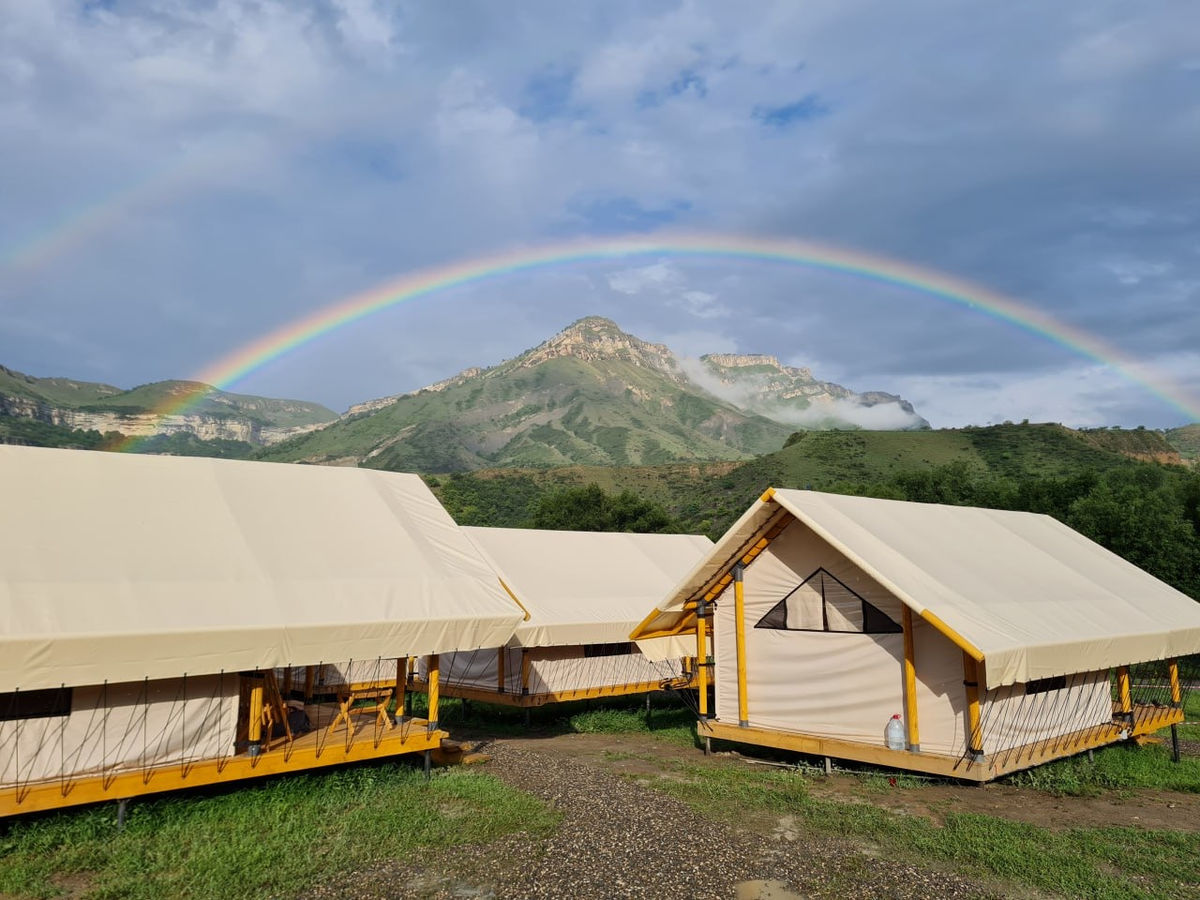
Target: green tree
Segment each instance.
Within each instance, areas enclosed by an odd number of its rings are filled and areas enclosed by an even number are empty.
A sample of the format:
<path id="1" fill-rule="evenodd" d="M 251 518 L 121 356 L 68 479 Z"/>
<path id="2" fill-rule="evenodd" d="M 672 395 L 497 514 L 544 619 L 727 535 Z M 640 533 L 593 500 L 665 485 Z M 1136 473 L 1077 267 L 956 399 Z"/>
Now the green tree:
<path id="1" fill-rule="evenodd" d="M 627 490 L 615 495 L 608 494 L 594 482 L 585 487 L 565 488 L 543 496 L 535 505 L 529 524 L 532 528 L 586 531 L 661 533 L 678 530 L 678 525 L 663 508 Z"/>

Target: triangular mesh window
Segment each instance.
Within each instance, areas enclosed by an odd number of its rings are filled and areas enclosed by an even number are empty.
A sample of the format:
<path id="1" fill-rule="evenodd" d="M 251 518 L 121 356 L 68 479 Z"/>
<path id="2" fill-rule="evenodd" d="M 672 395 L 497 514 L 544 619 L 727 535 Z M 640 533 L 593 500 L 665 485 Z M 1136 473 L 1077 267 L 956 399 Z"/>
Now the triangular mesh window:
<path id="1" fill-rule="evenodd" d="M 756 624 L 756 628 L 780 630 L 816 631 L 843 633 L 898 633 L 902 630 L 898 624 L 822 567 L 817 569 L 769 610 Z"/>

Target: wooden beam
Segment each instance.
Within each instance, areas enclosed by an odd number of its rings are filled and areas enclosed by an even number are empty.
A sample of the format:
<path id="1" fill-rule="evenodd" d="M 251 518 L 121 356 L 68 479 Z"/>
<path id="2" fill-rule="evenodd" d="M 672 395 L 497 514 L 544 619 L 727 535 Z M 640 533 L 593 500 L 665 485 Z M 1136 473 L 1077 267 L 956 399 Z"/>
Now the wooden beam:
<path id="1" fill-rule="evenodd" d="M 529 621 L 531 616 L 528 610 L 517 597 L 502 578 L 499 581 L 506 592 L 514 602 L 523 612 L 523 621 Z"/>
<path id="2" fill-rule="evenodd" d="M 522 708 L 538 707 L 550 703 L 564 702 L 585 699 L 595 699 L 653 692 L 668 689 L 681 689 L 694 686 L 694 680 L 661 680 L 613 684 L 579 689 L 545 692 L 534 694 L 498 693 L 490 687 L 477 685 L 473 686 L 457 682 L 443 684 L 440 689 L 441 696 L 467 699 L 489 704 Z M 412 691 L 426 692 L 429 686 L 424 680 L 415 679 L 409 684 Z"/>
<path id="3" fill-rule="evenodd" d="M 902 626 L 904 641 L 904 686 L 906 737 L 907 749 L 911 752 L 920 752 L 920 747 L 916 690 L 916 676 L 912 611 L 907 605 L 902 605 Z"/>
<path id="4" fill-rule="evenodd" d="M 708 661 L 706 639 L 705 605 L 702 601 L 698 607 L 696 621 L 697 664 L 696 669 L 696 679 L 698 687 L 698 715 L 701 720 L 708 718 Z"/>
<path id="5" fill-rule="evenodd" d="M 890 750 L 881 744 L 859 742 L 804 733 L 779 731 L 758 727 L 747 728 L 711 719 L 698 724 L 699 737 L 776 748 L 816 756 L 825 756 L 954 778 L 983 782 L 1017 771 L 1117 742 L 1129 731 L 1127 723 L 1114 721 L 1079 730 L 1052 740 L 1045 740 L 999 752 L 988 758 L 973 759 L 967 754 L 957 757 L 926 751 L 915 753 L 904 750 Z M 1158 730 L 1183 720 L 1182 711 L 1161 707 L 1147 707 L 1147 730 Z"/>
<path id="6" fill-rule="evenodd" d="M 745 635 L 744 585 L 743 581 L 744 567 L 739 564 L 733 568 L 735 605 L 735 642 L 737 673 L 737 686 L 739 726 L 748 727 L 748 704 L 746 674 L 746 658 Z"/>
<path id="7" fill-rule="evenodd" d="M 306 704 L 311 703 L 314 695 L 316 671 L 316 667 L 310 665 L 305 667 L 305 675 L 304 698 Z"/>
<path id="8" fill-rule="evenodd" d="M 408 666 L 408 656 L 396 658 L 396 683 L 395 688 L 396 706 L 393 722 L 400 722 L 404 716 L 407 702 Z"/>
<path id="9" fill-rule="evenodd" d="M 375 758 L 382 758 L 437 748 L 448 735 L 443 730 L 394 729 L 378 740 L 360 739 L 347 746 L 340 742 L 321 743 L 318 730 L 297 738 L 293 743 L 259 755 L 240 754 L 236 756 L 187 762 L 181 765 L 178 761 L 147 769 L 112 771 L 80 777 L 62 778 L 0 790 L 0 817 L 211 785 L 325 767 Z"/>
<path id="10" fill-rule="evenodd" d="M 964 681 L 967 703 L 968 721 L 967 744 L 968 755 L 977 760 L 982 760 L 984 753 L 981 728 L 979 671 L 978 662 L 969 654 L 964 651 L 963 656 Z"/>
<path id="11" fill-rule="evenodd" d="M 263 709 L 263 679 L 259 676 L 254 679 L 250 690 L 249 701 L 248 736 L 248 740 L 255 749 L 250 752 L 256 752 L 262 739 Z"/>
<path id="12" fill-rule="evenodd" d="M 1121 713 L 1126 716 L 1131 716 L 1133 710 L 1130 675 L 1128 667 L 1122 666 L 1117 669 L 1118 693 Z"/>
<path id="13" fill-rule="evenodd" d="M 928 610 L 920 611 L 920 616 L 976 662 L 982 662 L 985 654 L 948 625 L 935 614 Z"/>
<path id="14" fill-rule="evenodd" d="M 428 709 L 427 716 L 429 729 L 436 729 L 438 725 L 439 683 L 439 654 L 429 654 L 427 668 L 427 687 Z"/>

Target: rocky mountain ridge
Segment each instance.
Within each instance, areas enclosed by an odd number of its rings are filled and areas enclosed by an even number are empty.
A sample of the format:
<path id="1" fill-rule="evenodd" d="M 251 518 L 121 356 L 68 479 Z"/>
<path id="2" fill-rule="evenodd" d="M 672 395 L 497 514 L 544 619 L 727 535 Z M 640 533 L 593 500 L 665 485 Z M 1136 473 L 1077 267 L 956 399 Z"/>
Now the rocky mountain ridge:
<path id="1" fill-rule="evenodd" d="M 851 416 L 878 406 L 893 409 L 893 428 L 928 428 L 928 424 L 897 396 L 881 393 L 857 394 L 841 386 L 815 380 L 808 370 L 782 366 L 775 357 L 721 354 L 694 361 L 677 356 L 667 346 L 639 339 L 605 318 L 587 316 L 517 357 L 488 368 L 473 368 L 418 390 L 356 405 L 337 422 L 299 439 L 286 441 L 263 452 L 263 458 L 313 462 L 333 462 L 422 471 L 454 471 L 501 465 L 650 464 L 683 460 L 741 459 L 778 448 L 797 423 L 770 414 L 772 405 L 787 404 L 790 413 L 813 407 L 817 427 L 861 427 Z"/>
<path id="2" fill-rule="evenodd" d="M 336 413 L 318 404 L 228 393 L 197 382 L 181 381 L 158 382 L 127 390 L 105 384 L 62 378 L 39 378 L 0 366 L 0 416 L 28 419 L 63 428 L 138 437 L 157 435 L 189 434 L 201 440 L 234 440 L 256 445 L 266 445 L 311 431 L 337 419 Z M 187 411 L 160 413 L 186 403 Z"/>

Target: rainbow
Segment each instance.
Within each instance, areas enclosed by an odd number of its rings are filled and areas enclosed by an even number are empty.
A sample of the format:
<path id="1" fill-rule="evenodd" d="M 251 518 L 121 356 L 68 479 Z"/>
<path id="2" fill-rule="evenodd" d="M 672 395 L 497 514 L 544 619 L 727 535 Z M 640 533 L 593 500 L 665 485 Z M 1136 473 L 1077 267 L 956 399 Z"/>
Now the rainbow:
<path id="1" fill-rule="evenodd" d="M 1110 368 L 1185 415 L 1189 421 L 1200 421 L 1200 401 L 1188 395 L 1181 386 L 1092 334 L 1062 322 L 1028 304 L 958 278 L 893 259 L 806 241 L 711 234 L 677 234 L 582 240 L 517 249 L 407 273 L 369 289 L 334 302 L 246 344 L 209 365 L 191 379 L 223 390 L 270 362 L 344 326 L 401 303 L 456 287 L 549 267 L 609 260 L 628 260 L 643 257 L 701 258 L 791 265 L 842 274 L 900 288 L 973 310 L 1010 324 Z M 161 416 L 180 414 L 208 394 L 204 389 L 155 410 Z"/>

